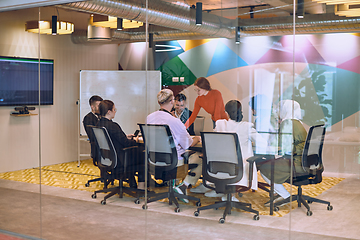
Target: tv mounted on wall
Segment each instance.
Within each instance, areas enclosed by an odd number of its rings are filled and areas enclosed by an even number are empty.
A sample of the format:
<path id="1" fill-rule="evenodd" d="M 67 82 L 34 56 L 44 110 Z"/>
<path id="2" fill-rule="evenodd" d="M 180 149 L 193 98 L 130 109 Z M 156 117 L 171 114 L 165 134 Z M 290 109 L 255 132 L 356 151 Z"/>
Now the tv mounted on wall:
<path id="1" fill-rule="evenodd" d="M 53 90 L 54 68 L 54 60 L 44 59 L 26 58 L 0 56 L 0 106 L 39 105 L 39 61 L 40 63 L 40 105 L 53 105 Z"/>

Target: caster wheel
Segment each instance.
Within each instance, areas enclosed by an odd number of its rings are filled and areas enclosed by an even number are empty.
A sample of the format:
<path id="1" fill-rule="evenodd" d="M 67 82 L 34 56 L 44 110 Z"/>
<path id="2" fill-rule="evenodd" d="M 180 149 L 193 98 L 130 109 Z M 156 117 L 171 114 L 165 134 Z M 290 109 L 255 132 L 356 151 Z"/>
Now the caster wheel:
<path id="1" fill-rule="evenodd" d="M 195 211 L 194 214 L 194 216 L 197 216 L 195 217 L 199 216 L 199 211 Z"/>
<path id="2" fill-rule="evenodd" d="M 133 202 L 136 204 L 140 204 L 140 200 L 138 199 L 137 199 Z"/>
<path id="3" fill-rule="evenodd" d="M 143 205 L 142 208 L 143 209 L 147 209 L 147 205 Z"/>
<path id="4" fill-rule="evenodd" d="M 274 208 L 275 213 L 276 212 L 279 211 L 279 207 L 277 206 L 275 207 Z"/>
<path id="5" fill-rule="evenodd" d="M 327 210 L 329 210 L 329 211 L 333 210 L 333 206 L 329 205 L 327 206 Z"/>
<path id="6" fill-rule="evenodd" d="M 312 211 L 308 210 L 310 211 L 307 211 L 307 216 L 312 216 Z"/>
<path id="7" fill-rule="evenodd" d="M 224 222 L 225 224 L 225 219 L 224 218 L 220 218 L 219 221 L 219 223 L 223 224 Z"/>
<path id="8" fill-rule="evenodd" d="M 314 201 L 308 200 L 307 203 L 310 204 Z"/>
<path id="9" fill-rule="evenodd" d="M 201 206 L 201 202 L 199 201 L 200 202 L 196 202 L 196 206 L 200 207 Z"/>
<path id="10" fill-rule="evenodd" d="M 260 219 L 259 215 L 254 215 L 253 220 L 258 221 Z"/>
<path id="11" fill-rule="evenodd" d="M 100 205 L 106 205 L 106 201 L 104 200 L 103 199 L 100 203 L 102 204 Z"/>
<path id="12" fill-rule="evenodd" d="M 238 193 L 238 195 L 240 198 L 244 195 L 242 193 Z"/>
<path id="13" fill-rule="evenodd" d="M 177 213 L 180 212 L 180 208 L 176 208 L 173 210 Z"/>
<path id="14" fill-rule="evenodd" d="M 87 184 L 86 182 L 85 187 L 89 187 L 90 186 L 88 182 Z"/>
<path id="15" fill-rule="evenodd" d="M 93 199 L 97 199 L 95 198 L 97 197 L 96 194 L 92 194 L 91 196 Z"/>

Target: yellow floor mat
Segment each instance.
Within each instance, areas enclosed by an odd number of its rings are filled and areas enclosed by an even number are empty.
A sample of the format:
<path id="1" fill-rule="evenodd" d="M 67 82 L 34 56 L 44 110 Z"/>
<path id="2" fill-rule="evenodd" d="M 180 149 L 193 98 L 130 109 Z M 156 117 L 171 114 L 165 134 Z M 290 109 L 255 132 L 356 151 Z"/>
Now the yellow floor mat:
<path id="1" fill-rule="evenodd" d="M 99 169 L 93 165 L 92 159 L 82 160 L 79 168 L 77 161 L 41 167 L 41 172 L 39 168 L 34 168 L 10 172 L 0 173 L 0 179 L 3 179 L 36 184 L 40 184 L 40 178 L 41 180 L 41 184 L 45 185 L 92 192 L 103 188 L 103 184 L 100 182 L 94 182 L 90 184 L 90 187 L 85 187 L 85 183 L 89 180 L 99 176 Z M 260 189 L 254 192 L 250 191 L 244 192 L 242 197 L 236 197 L 242 202 L 251 203 L 253 209 L 258 210 L 260 215 L 269 215 L 269 209 L 263 206 L 268 199 L 268 193 Z M 323 177 L 323 181 L 320 184 L 304 186 L 303 189 L 303 194 L 308 196 L 315 197 L 334 186 L 343 180 L 343 178 L 329 177 Z M 220 200 L 220 198 L 210 198 L 206 197 L 202 194 L 193 194 L 189 192 L 192 195 L 201 199 L 202 206 L 208 205 Z M 290 212 L 288 205 L 280 207 L 279 212 L 274 212 L 274 216 L 280 217 L 285 215 Z M 292 187 L 292 194 L 297 193 L 297 188 L 288 184 L 284 184 L 285 187 L 289 192 Z M 168 189 L 164 187 L 162 188 L 155 189 L 156 192 L 165 191 Z M 297 203 L 293 202 L 291 206 L 292 209 L 297 208 Z M 183 171 L 179 171 L 178 177 L 184 176 Z M 258 180 L 262 180 L 260 174 Z M 114 185 L 118 185 L 116 181 Z M 196 203 L 188 203 L 194 205 Z"/>

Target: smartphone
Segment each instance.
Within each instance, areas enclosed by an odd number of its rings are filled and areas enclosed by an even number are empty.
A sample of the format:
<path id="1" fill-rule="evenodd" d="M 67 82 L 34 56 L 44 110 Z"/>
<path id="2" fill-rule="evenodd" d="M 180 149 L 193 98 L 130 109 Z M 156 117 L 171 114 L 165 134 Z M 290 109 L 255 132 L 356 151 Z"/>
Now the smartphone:
<path id="1" fill-rule="evenodd" d="M 136 130 L 133 135 L 135 136 L 133 137 L 137 137 L 139 133 L 139 130 Z"/>

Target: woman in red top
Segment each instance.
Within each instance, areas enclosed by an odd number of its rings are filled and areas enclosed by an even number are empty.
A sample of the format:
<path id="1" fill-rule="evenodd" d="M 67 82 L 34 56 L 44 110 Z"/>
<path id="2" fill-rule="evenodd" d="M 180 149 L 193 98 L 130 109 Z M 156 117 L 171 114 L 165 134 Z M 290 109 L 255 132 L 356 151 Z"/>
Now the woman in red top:
<path id="1" fill-rule="evenodd" d="M 221 93 L 217 90 L 212 89 L 208 80 L 204 77 L 200 77 L 194 82 L 195 88 L 196 93 L 197 92 L 198 96 L 195 101 L 193 113 L 192 114 L 185 124 L 186 128 L 192 124 L 195 120 L 201 108 L 210 114 L 213 122 L 213 128 L 215 128 L 215 122 L 220 119 L 228 119 L 227 114 L 226 116 L 224 104 Z"/>

